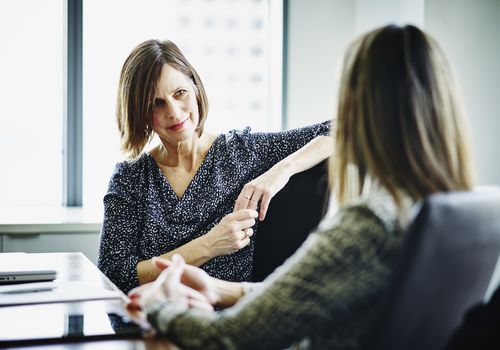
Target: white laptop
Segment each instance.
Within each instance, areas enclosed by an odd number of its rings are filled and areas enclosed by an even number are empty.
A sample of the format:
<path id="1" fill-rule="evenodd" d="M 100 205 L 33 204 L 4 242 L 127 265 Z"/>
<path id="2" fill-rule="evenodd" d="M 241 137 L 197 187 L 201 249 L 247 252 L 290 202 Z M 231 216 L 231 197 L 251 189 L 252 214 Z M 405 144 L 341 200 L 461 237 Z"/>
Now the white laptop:
<path id="1" fill-rule="evenodd" d="M 4 271 L 0 270 L 0 285 L 20 283 L 50 281 L 54 280 L 57 276 L 57 271 L 48 269 L 32 270 L 16 270 L 14 271 Z"/>
<path id="2" fill-rule="evenodd" d="M 15 252 L 13 253 L 0 253 L 0 285 L 34 282 L 42 282 L 53 281 L 57 276 L 57 271 L 53 268 L 53 264 L 40 258 L 36 259 L 33 259 L 33 255 L 22 252 Z"/>

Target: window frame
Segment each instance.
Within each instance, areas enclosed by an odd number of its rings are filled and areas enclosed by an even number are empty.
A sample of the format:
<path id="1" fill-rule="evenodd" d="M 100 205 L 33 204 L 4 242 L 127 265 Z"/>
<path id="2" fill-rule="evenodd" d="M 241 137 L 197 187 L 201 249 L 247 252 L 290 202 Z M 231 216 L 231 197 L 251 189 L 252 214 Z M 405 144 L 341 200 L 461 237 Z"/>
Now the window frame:
<path id="1" fill-rule="evenodd" d="M 65 48 L 64 87 L 65 85 L 63 132 L 63 196 L 62 200 L 63 206 L 72 207 L 82 207 L 83 185 L 83 119 L 82 110 L 83 96 L 82 92 L 83 82 L 82 74 L 83 70 L 83 24 L 83 0 L 67 0 L 65 3 Z"/>

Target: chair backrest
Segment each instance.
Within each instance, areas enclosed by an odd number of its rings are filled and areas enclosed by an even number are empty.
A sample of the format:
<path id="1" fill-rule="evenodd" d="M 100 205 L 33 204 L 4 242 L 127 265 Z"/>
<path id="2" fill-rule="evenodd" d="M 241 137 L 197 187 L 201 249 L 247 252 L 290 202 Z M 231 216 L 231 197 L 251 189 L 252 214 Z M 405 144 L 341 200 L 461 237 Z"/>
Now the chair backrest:
<path id="1" fill-rule="evenodd" d="M 472 305 L 483 300 L 489 289 L 494 289 L 498 283 L 498 277 L 493 277 L 500 251 L 500 189 L 494 188 L 487 191 L 458 192 L 432 195 L 424 203 L 407 233 L 399 261 L 395 268 L 394 277 L 383 302 L 384 306 L 381 316 L 368 340 L 367 349 L 423 349 L 430 350 L 443 348 L 453 331 L 459 324 L 466 310 Z"/>
<path id="2" fill-rule="evenodd" d="M 263 280 L 297 250 L 310 233 L 319 223 L 327 208 L 328 191 L 327 174 L 327 161 L 324 161 L 314 167 L 291 177 L 288 183 L 271 201 L 265 220 L 259 223 L 256 237 L 252 276 L 252 280 L 257 282 Z"/>

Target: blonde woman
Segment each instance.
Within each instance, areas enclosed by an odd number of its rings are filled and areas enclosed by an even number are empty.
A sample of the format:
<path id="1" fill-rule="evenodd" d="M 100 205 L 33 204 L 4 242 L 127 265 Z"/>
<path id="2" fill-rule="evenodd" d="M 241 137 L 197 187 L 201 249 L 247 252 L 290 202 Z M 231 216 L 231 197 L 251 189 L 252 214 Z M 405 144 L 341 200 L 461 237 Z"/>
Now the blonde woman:
<path id="1" fill-rule="evenodd" d="M 232 283 L 211 278 L 198 268 L 185 264 L 179 255 L 170 261 L 156 259 L 156 266 L 163 271 L 156 281 L 130 293 L 129 311 L 136 317 L 146 317 L 157 331 L 184 349 L 227 349 L 284 348 L 294 343 L 314 349 L 359 349 L 361 340 L 371 326 L 402 241 L 412 205 L 432 193 L 470 189 L 473 183 L 466 123 L 459 105 L 447 63 L 434 40 L 414 26 L 387 26 L 368 33 L 352 43 L 345 57 L 340 86 L 335 153 L 331 158 L 331 185 L 340 206 L 334 218 L 324 221 L 297 252 L 260 285 Z M 212 304 L 227 307 L 222 313 L 211 312 Z"/>

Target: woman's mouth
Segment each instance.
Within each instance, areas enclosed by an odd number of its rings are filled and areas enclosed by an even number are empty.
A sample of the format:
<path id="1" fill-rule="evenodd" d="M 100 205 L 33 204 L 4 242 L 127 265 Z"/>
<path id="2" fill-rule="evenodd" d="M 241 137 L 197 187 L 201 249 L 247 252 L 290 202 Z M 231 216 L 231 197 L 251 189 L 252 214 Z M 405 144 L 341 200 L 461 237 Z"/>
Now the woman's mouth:
<path id="1" fill-rule="evenodd" d="M 173 125 L 167 128 L 170 130 L 177 131 L 183 128 L 184 125 L 189 118 L 188 116 L 186 119 L 185 119 L 181 122 L 177 124 Z"/>

